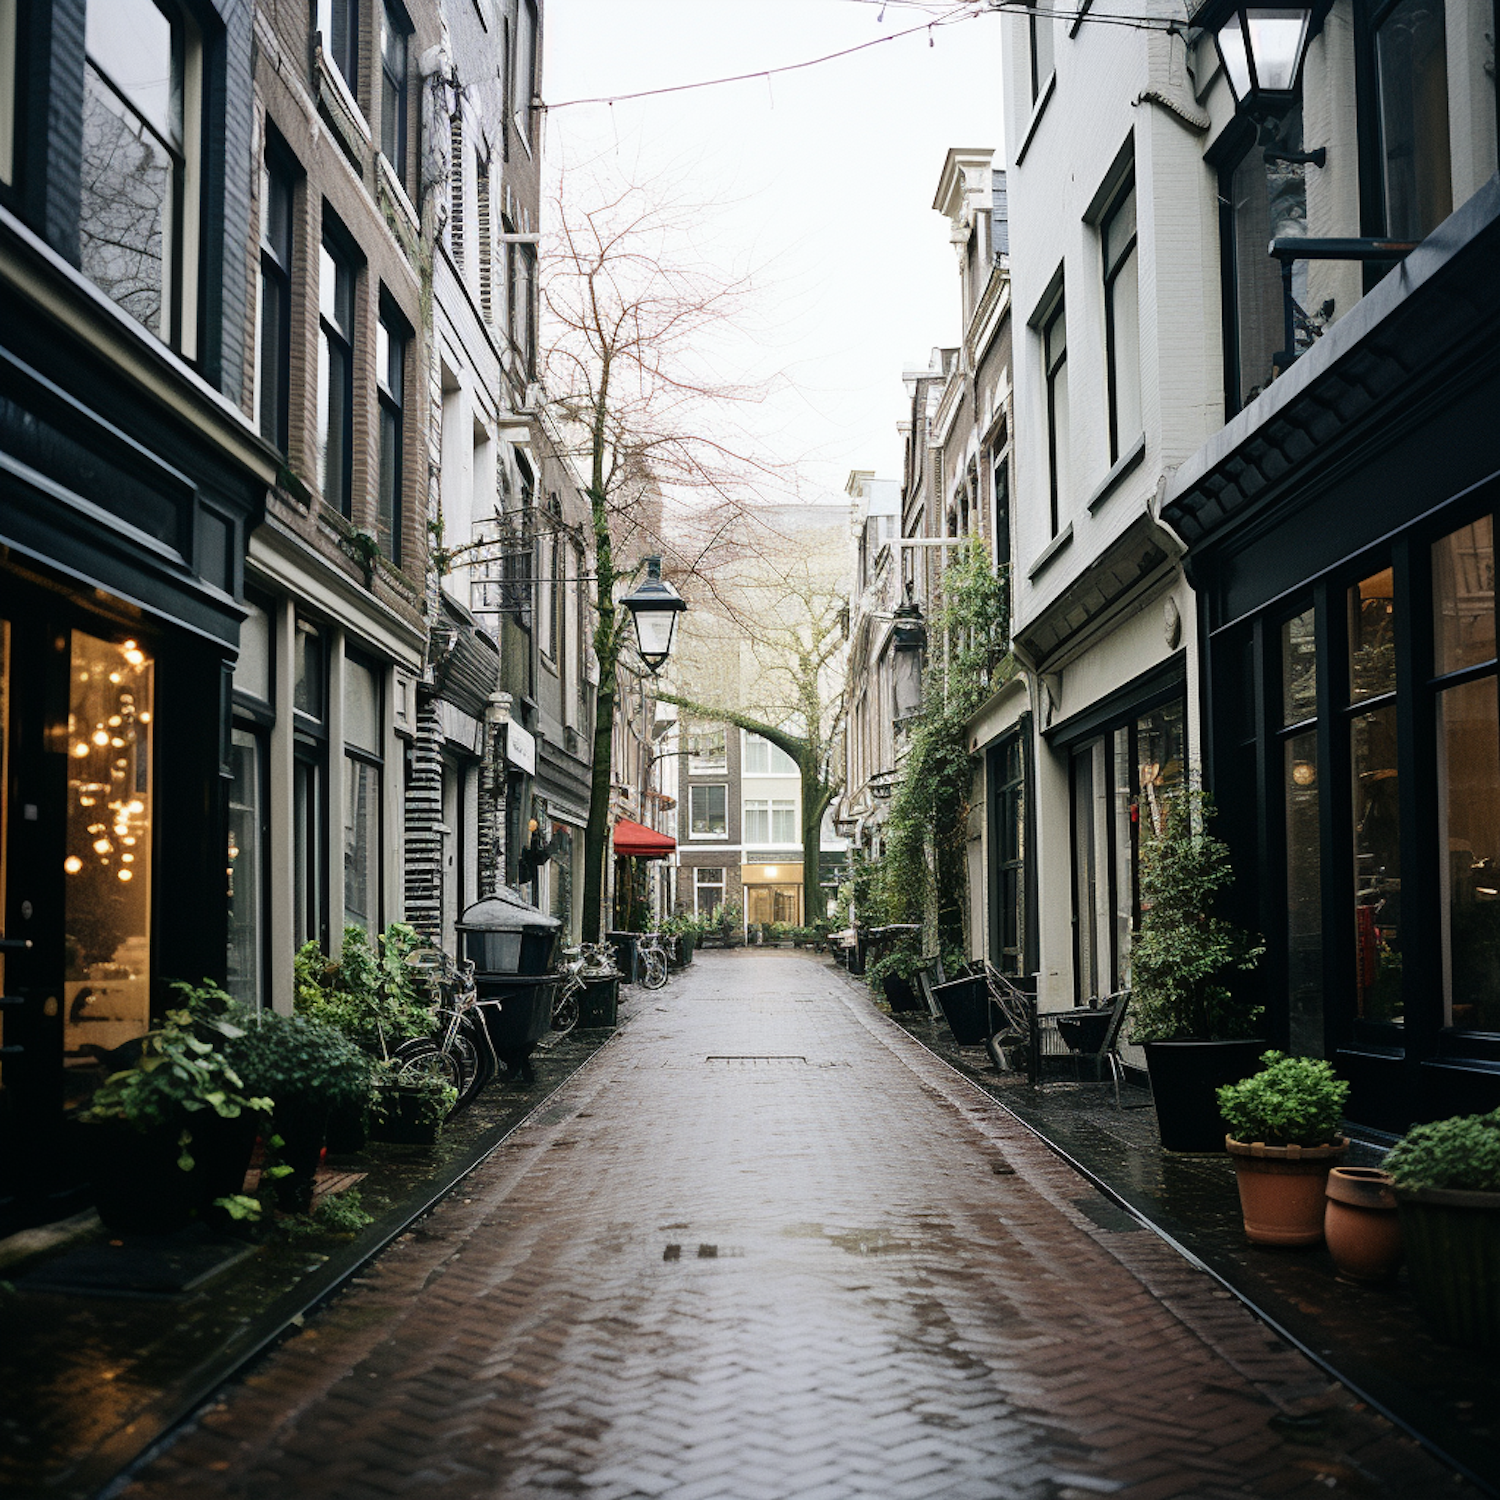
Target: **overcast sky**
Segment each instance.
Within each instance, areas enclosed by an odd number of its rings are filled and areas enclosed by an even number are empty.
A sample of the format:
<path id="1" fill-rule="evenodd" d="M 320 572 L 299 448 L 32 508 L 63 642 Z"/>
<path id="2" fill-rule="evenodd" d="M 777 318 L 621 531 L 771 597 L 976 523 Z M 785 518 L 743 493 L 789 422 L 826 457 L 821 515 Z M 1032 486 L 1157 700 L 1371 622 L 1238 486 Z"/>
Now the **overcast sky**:
<path id="1" fill-rule="evenodd" d="M 810 498 L 837 498 L 852 468 L 873 468 L 883 477 L 899 477 L 903 367 L 926 366 L 931 347 L 958 342 L 958 269 L 944 219 L 930 208 L 948 147 L 1002 147 L 998 16 L 984 16 L 888 42 L 799 72 L 633 101 L 558 109 L 547 117 L 545 149 L 555 161 L 601 154 L 627 174 L 669 169 L 687 180 L 693 199 L 722 204 L 716 237 L 757 272 L 764 365 L 787 377 L 756 416 L 755 424 L 783 458 L 802 460 Z M 798 63 L 919 24 L 954 7 L 889 0 L 881 20 L 879 0 L 546 0 L 543 90 L 548 106 L 599 95 L 616 95 Z"/>

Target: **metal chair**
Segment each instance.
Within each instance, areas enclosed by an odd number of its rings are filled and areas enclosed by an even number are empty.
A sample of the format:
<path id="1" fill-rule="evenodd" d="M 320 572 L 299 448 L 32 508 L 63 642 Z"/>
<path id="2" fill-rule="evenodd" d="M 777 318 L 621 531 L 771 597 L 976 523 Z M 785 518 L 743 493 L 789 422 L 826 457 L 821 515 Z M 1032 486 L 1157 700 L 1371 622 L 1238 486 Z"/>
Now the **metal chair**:
<path id="1" fill-rule="evenodd" d="M 1094 1083 L 1113 1083 L 1116 1108 L 1123 1109 L 1120 1093 L 1125 1071 L 1118 1054 L 1119 1042 L 1129 1004 L 1130 990 L 1123 989 L 1115 994 L 1104 996 L 1100 1005 L 1059 1012 L 1039 1012 L 1037 1016 L 1038 1055 L 1037 1084 L 1042 1087 L 1047 1080 L 1041 1076 L 1041 1060 L 1045 1057 L 1063 1057 L 1072 1061 L 1075 1082 L 1083 1083 L 1082 1061 L 1089 1058 L 1093 1063 Z M 1079 1033 L 1074 1040 L 1066 1034 L 1070 1029 Z M 1048 1040 L 1055 1037 L 1057 1045 L 1049 1047 Z M 1095 1030 L 1096 1036 L 1087 1036 L 1086 1029 Z M 1087 1028 L 1089 1021 L 1104 1023 Z"/>
<path id="2" fill-rule="evenodd" d="M 1029 1082 L 1036 1082 L 1036 1015 L 1034 999 L 986 959 L 982 968 L 988 984 L 991 1021 L 998 1026 L 986 1039 L 985 1048 L 998 1072 L 1016 1071 L 1006 1053 L 1024 1048 L 1025 1068 Z"/>

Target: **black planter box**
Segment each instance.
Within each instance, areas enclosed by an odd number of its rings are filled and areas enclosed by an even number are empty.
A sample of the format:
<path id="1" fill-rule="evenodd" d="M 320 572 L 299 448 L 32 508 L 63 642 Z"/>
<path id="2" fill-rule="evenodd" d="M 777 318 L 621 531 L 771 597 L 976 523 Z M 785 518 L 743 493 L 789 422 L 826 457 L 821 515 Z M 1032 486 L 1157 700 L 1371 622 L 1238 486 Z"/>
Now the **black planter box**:
<path id="1" fill-rule="evenodd" d="M 1269 1044 L 1260 1038 L 1217 1042 L 1186 1040 L 1149 1042 L 1144 1045 L 1162 1146 L 1167 1150 L 1191 1153 L 1224 1153 L 1227 1126 L 1219 1113 L 1217 1088 L 1249 1077 L 1259 1070 L 1261 1056 Z"/>
<path id="2" fill-rule="evenodd" d="M 614 951 L 616 965 L 625 983 L 638 983 L 637 954 L 637 944 L 640 934 L 626 931 L 615 931 L 606 933 L 606 938 L 610 943 Z"/>
<path id="3" fill-rule="evenodd" d="M 579 994 L 579 1028 L 584 1029 L 612 1028 L 616 1025 L 619 977 L 586 982 Z"/>
<path id="4" fill-rule="evenodd" d="M 392 1144 L 432 1145 L 436 1143 L 443 1121 L 424 1114 L 432 1097 L 427 1092 L 396 1087 L 386 1087 L 379 1090 L 379 1106 L 372 1121 L 372 1135 L 377 1140 Z"/>
<path id="5" fill-rule="evenodd" d="M 885 997 L 892 1011 L 905 1013 L 917 1011 L 923 1008 L 917 996 L 910 980 L 894 973 L 884 975 L 882 981 Z"/>
<path id="6" fill-rule="evenodd" d="M 987 981 L 982 977 L 965 977 L 932 987 L 932 994 L 940 1006 L 956 1042 L 961 1046 L 981 1046 L 990 1034 L 989 1017 L 989 994 Z"/>

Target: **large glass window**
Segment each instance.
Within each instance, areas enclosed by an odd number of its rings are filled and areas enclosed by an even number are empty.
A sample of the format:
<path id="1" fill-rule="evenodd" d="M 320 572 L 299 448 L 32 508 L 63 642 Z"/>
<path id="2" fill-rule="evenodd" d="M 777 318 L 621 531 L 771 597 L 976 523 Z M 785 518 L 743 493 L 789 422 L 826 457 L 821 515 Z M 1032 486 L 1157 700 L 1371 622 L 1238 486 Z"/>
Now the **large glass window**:
<path id="1" fill-rule="evenodd" d="M 711 918 L 724 903 L 725 883 L 725 873 L 723 869 L 698 867 L 694 873 L 694 913 L 700 918 Z"/>
<path id="2" fill-rule="evenodd" d="M 1380 20 L 1374 41 L 1379 93 L 1380 146 L 1386 234 L 1397 240 L 1421 240 L 1452 211 L 1452 200 L 1444 0 L 1401 0 Z"/>
<path id="3" fill-rule="evenodd" d="M 724 837 L 727 833 L 727 787 L 723 785 L 694 786 L 689 787 L 690 831 L 693 836 L 714 837 Z"/>
<path id="4" fill-rule="evenodd" d="M 1135 184 L 1133 178 L 1121 190 L 1102 222 L 1107 356 L 1109 391 L 1109 456 L 1112 465 L 1142 432 L 1139 302 Z"/>
<path id="5" fill-rule="evenodd" d="M 400 9 L 388 0 L 383 0 L 380 19 L 381 27 L 380 41 L 382 85 L 381 116 L 381 150 L 404 188 L 410 189 L 408 178 L 408 41 L 409 27 Z"/>
<path id="6" fill-rule="evenodd" d="M 324 501 L 352 519 L 354 268 L 342 250 L 325 238 L 320 249 L 319 302 L 320 324 L 318 380 L 318 480 Z"/>
<path id="7" fill-rule="evenodd" d="M 177 313 L 182 276 L 187 121 L 184 114 L 186 42 L 183 20 L 148 0 L 113 0 L 88 5 L 79 227 L 81 270 L 108 296 L 163 341 L 176 343 L 181 336 Z"/>
<path id="8" fill-rule="evenodd" d="M 75 629 L 71 634 L 68 781 L 66 838 L 64 1034 L 68 1062 L 89 1065 L 95 1057 L 80 1050 L 91 1044 L 110 1050 L 149 1029 L 154 788 L 152 769 L 154 662 L 134 639 L 106 640 Z"/>
<path id="9" fill-rule="evenodd" d="M 1056 536 L 1060 528 L 1060 498 L 1066 493 L 1071 444 L 1069 396 L 1066 363 L 1067 352 L 1066 313 L 1064 300 L 1060 296 L 1043 323 L 1043 349 L 1047 407 L 1050 521 L 1050 535 Z"/>
<path id="10" fill-rule="evenodd" d="M 1024 900 L 1025 806 L 1023 747 L 1019 734 L 1007 741 L 992 757 L 994 781 L 991 837 L 996 840 L 995 865 L 997 877 L 993 898 L 990 944 L 992 960 L 1008 975 L 1021 975 L 1024 962 Z"/>
<path id="11" fill-rule="evenodd" d="M 380 418 L 379 486 L 377 512 L 377 537 L 383 553 L 396 567 L 402 564 L 404 392 L 404 367 L 408 343 L 405 329 L 388 312 L 380 317 L 377 326 L 377 383 Z"/>
<path id="12" fill-rule="evenodd" d="M 288 444 L 291 333 L 290 320 L 292 265 L 294 176 L 290 164 L 280 154 L 268 147 L 262 161 L 259 303 L 255 416 L 262 436 L 284 453 Z"/>
<path id="13" fill-rule="evenodd" d="M 746 845 L 765 845 L 771 842 L 770 805 L 769 799 L 745 799 L 743 806 L 743 837 Z"/>
<path id="14" fill-rule="evenodd" d="M 1439 681 L 1437 734 L 1441 815 L 1439 837 L 1446 1021 L 1455 1028 L 1500 1031 L 1500 706 L 1497 702 L 1493 523 L 1488 516 L 1441 539 L 1433 550 L 1435 666 Z M 1464 674 L 1446 686 L 1448 674 Z M 1487 668 L 1478 678 L 1473 669 Z"/>

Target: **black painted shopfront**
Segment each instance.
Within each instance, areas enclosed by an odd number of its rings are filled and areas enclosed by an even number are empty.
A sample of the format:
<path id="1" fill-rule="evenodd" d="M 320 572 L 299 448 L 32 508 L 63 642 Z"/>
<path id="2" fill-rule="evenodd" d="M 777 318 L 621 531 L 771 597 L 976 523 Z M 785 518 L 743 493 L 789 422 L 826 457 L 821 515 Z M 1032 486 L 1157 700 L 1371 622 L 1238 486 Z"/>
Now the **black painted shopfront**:
<path id="1" fill-rule="evenodd" d="M 1333 1059 L 1354 1084 L 1351 1118 L 1393 1132 L 1419 1119 L 1500 1106 L 1500 742 L 1493 545 L 1500 483 L 1500 181 L 1494 178 L 1177 475 L 1162 515 L 1189 544 L 1187 565 L 1201 600 L 1206 769 L 1237 864 L 1240 919 L 1266 936 L 1267 1031 L 1275 1044 Z"/>

